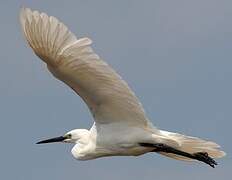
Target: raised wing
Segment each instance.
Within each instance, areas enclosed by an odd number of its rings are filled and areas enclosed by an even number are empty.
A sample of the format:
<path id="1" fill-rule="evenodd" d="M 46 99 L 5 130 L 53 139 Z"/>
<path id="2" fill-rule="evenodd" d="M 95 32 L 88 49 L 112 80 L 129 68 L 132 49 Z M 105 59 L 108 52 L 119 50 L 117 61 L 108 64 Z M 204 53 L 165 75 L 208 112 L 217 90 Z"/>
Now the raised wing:
<path id="1" fill-rule="evenodd" d="M 48 68 L 53 75 L 71 87 L 87 104 L 97 124 L 118 122 L 143 127 L 150 127 L 151 123 L 147 119 L 142 106 L 134 94 L 130 89 L 125 81 L 123 81 L 119 75 L 95 54 L 90 46 L 92 42 L 89 38 L 85 38 L 77 39 L 73 33 L 69 31 L 66 26 L 54 17 L 50 17 L 44 13 L 40 13 L 37 11 L 32 11 L 26 7 L 21 10 L 20 19 L 24 34 L 29 44 L 37 56 L 38 56 L 47 64 Z"/>

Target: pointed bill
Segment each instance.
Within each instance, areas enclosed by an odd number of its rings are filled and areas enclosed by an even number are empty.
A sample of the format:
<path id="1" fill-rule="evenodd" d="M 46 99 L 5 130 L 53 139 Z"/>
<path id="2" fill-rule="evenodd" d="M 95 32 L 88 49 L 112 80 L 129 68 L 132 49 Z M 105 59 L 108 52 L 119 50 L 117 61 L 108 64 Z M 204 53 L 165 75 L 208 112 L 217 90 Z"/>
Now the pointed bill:
<path id="1" fill-rule="evenodd" d="M 39 144 L 50 143 L 58 142 L 61 142 L 65 140 L 66 138 L 67 140 L 67 137 L 61 136 L 53 138 L 52 138 L 40 141 L 35 144 Z"/>

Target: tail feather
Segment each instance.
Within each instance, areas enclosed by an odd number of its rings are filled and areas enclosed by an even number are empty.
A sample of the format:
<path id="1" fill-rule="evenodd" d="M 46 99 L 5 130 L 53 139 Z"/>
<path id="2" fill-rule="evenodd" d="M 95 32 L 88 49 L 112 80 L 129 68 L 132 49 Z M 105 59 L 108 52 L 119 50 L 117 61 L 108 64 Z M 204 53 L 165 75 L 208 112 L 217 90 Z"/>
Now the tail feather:
<path id="1" fill-rule="evenodd" d="M 168 138 L 169 138 L 176 141 L 179 145 L 178 149 L 185 152 L 191 153 L 191 154 L 199 152 L 207 152 L 210 157 L 213 158 L 220 158 L 226 155 L 226 154 L 224 151 L 220 150 L 220 146 L 214 142 L 205 140 L 195 137 L 188 136 L 176 133 L 165 131 L 161 131 L 161 134 Z M 163 153 L 163 152 L 159 154 L 161 154 L 178 160 L 193 161 L 195 160 L 191 159 L 177 155 L 168 153 Z"/>

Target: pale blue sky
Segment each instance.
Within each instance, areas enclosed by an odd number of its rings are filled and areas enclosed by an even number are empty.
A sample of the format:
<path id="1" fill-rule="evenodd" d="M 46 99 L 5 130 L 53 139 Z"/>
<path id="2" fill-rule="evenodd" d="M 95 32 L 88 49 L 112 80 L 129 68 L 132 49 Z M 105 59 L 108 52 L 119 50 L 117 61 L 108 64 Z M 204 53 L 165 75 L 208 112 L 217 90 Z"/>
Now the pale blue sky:
<path id="1" fill-rule="evenodd" d="M 67 179 L 113 180 L 168 179 L 176 180 L 183 179 L 193 180 L 198 179 L 205 179 L 216 180 L 231 177 L 232 162 L 231 157 L 232 147 L 231 143 L 232 95 L 232 53 L 231 49 L 232 35 L 232 0 L 193 0 L 174 0 L 116 1 L 110 0 L 37 1 L 10 0 L 0 2 L 0 50 L 0 117 L 1 121 L 0 132 L 1 141 L 0 160 L 0 179 L 15 179 L 20 180 L 31 179 L 35 180 L 48 179 L 54 179 L 58 180 Z M 83 162 L 75 160 L 70 153 L 72 145 L 64 144 L 38 145 L 34 143 L 42 138 L 56 136 L 75 128 L 89 128 L 92 124 L 92 119 L 84 103 L 67 87 L 56 79 L 47 71 L 45 66 L 32 52 L 23 39 L 18 19 L 19 10 L 21 6 L 30 7 L 47 13 L 61 19 L 78 37 L 89 36 L 94 42 L 93 48 L 100 56 L 115 68 L 130 85 L 143 104 L 148 116 L 155 125 L 160 128 L 216 141 L 228 154 L 225 158 L 218 160 L 219 165 L 214 169 L 200 163 L 191 164 L 168 159 L 155 154 L 149 154 L 138 157 L 112 157 Z"/>

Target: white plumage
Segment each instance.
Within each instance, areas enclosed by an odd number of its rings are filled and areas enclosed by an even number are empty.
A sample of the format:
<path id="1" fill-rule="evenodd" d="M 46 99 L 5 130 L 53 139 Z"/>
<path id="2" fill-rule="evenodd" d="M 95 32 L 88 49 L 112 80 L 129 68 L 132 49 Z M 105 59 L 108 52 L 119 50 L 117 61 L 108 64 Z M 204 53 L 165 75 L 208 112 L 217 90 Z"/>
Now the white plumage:
<path id="1" fill-rule="evenodd" d="M 104 156 L 123 155 L 139 155 L 147 152 L 154 151 L 155 147 L 148 147 L 148 145 L 164 144 L 178 150 L 193 154 L 199 152 L 207 152 L 210 157 L 215 158 L 220 158 L 226 154 L 219 150 L 219 145 L 213 142 L 207 141 L 197 138 L 160 130 L 154 127 L 148 119 L 140 102 L 124 80 L 107 64 L 96 54 L 95 54 L 90 46 L 92 42 L 89 38 L 83 38 L 77 39 L 75 35 L 62 23 L 54 17 L 48 15 L 37 11 L 32 11 L 28 8 L 22 8 L 20 15 L 20 20 L 23 32 L 27 41 L 37 56 L 38 56 L 46 63 L 49 70 L 54 76 L 62 81 L 73 89 L 85 102 L 88 106 L 94 118 L 95 122 L 90 130 L 79 129 L 73 130 L 67 133 L 59 139 L 52 140 L 52 142 L 59 141 L 77 143 L 71 151 L 75 158 L 85 160 Z M 157 151 L 157 152 L 170 157 L 182 160 L 193 160 L 192 158 L 181 156 L 177 154 L 163 151 Z M 49 140 L 45 140 L 38 143 L 45 143 Z M 145 147 L 139 143 L 146 143 Z"/>

